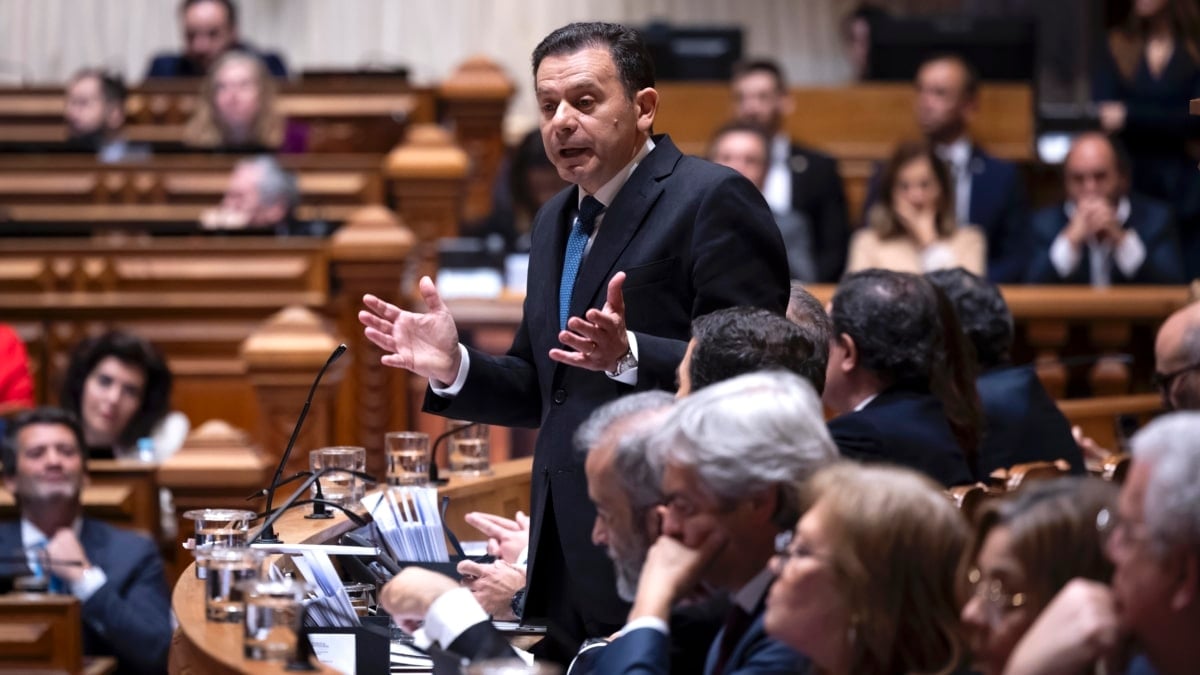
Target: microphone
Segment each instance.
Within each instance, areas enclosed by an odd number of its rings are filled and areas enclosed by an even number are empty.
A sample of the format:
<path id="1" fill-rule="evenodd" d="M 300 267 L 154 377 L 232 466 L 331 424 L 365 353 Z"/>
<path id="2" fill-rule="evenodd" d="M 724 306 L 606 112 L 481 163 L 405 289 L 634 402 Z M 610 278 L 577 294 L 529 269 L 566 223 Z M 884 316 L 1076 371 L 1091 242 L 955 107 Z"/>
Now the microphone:
<path id="1" fill-rule="evenodd" d="M 306 492 L 319 478 L 327 474 L 337 472 L 349 473 L 363 480 L 365 484 L 373 485 L 377 482 L 373 477 L 366 473 L 335 467 L 328 467 L 312 474 L 302 483 L 299 488 L 288 497 L 282 505 L 275 509 L 267 509 L 269 514 L 258 532 L 248 541 L 248 545 L 260 541 L 264 543 L 283 543 L 276 537 L 267 540 L 267 535 L 274 536 L 273 525 L 288 509 L 295 505 L 300 496 Z"/>
<path id="2" fill-rule="evenodd" d="M 266 493 L 266 511 L 270 513 L 273 509 L 273 499 L 281 476 L 287 464 L 301 428 L 308 412 L 320 381 L 326 371 L 347 349 L 346 344 L 339 344 L 322 367 L 314 380 L 284 453 L 276 470 Z M 269 517 L 266 522 L 258 537 L 265 543 L 281 543 L 271 526 L 274 519 Z M 305 487 L 310 486 L 315 477 L 305 482 Z"/>
<path id="3" fill-rule="evenodd" d="M 430 484 L 437 485 L 444 485 L 448 483 L 448 479 L 440 478 L 437 459 L 439 446 L 450 436 L 479 425 L 479 422 L 472 422 L 460 427 L 447 431 L 436 437 L 432 444 L 430 455 L 430 463 L 428 473 L 428 480 Z"/>

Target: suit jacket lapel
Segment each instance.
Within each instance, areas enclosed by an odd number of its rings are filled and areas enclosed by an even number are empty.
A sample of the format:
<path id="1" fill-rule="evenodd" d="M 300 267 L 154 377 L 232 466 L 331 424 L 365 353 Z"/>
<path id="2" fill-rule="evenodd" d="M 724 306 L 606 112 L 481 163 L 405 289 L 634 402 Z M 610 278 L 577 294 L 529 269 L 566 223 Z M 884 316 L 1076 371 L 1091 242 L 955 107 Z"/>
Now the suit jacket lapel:
<path id="1" fill-rule="evenodd" d="M 108 551 L 105 533 L 98 528 L 90 519 L 84 517 L 82 524 L 80 542 L 91 564 L 95 566 L 107 569 L 110 567 L 106 558 Z"/>
<path id="2" fill-rule="evenodd" d="M 605 211 L 602 224 L 580 270 L 573 292 L 570 309 L 571 316 L 581 316 L 598 298 L 603 298 L 606 293 L 606 282 L 616 270 L 612 268 L 643 224 L 648 212 L 663 190 L 659 180 L 672 172 L 681 154 L 667 136 L 656 138 L 656 148 L 645 157 Z"/>

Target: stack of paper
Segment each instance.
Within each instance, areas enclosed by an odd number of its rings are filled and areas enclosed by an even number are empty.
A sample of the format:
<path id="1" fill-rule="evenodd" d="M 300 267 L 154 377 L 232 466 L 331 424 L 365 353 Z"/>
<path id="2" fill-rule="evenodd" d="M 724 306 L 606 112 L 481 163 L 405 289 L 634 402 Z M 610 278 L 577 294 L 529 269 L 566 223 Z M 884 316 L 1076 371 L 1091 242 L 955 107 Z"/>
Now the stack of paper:
<path id="1" fill-rule="evenodd" d="M 386 547 L 395 559 L 402 562 L 450 562 L 440 513 L 437 507 L 437 488 L 400 486 L 369 495 L 362 500 L 374 519 Z"/>
<path id="2" fill-rule="evenodd" d="M 309 550 L 298 556 L 294 556 L 293 561 L 300 572 L 313 586 L 317 597 L 308 603 L 308 617 L 317 627 L 328 627 L 355 626 L 361 623 L 351 604 L 342 582 L 333 566 L 328 554 L 322 551 Z"/>

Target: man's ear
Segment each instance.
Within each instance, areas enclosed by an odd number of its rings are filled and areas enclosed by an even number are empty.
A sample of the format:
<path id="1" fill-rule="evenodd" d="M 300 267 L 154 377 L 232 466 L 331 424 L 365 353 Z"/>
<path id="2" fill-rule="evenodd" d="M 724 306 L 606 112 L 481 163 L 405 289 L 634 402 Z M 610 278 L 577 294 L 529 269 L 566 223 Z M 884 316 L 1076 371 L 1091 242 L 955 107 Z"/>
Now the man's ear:
<path id="1" fill-rule="evenodd" d="M 769 524 L 779 509 L 781 498 L 779 486 L 773 486 L 756 494 L 751 494 L 746 502 L 749 506 L 757 523 Z"/>
<path id="2" fill-rule="evenodd" d="M 1179 553 L 1179 568 L 1174 590 L 1170 597 L 1170 608 L 1174 611 L 1183 611 L 1200 603 L 1200 555 L 1189 553 Z"/>
<path id="3" fill-rule="evenodd" d="M 845 333 L 840 333 L 837 337 L 838 343 L 845 352 L 845 356 L 839 365 L 844 373 L 849 373 L 857 368 L 857 347 L 852 337 Z"/>
<path id="4" fill-rule="evenodd" d="M 658 92 L 652 88 L 645 88 L 640 90 L 635 94 L 634 101 L 637 111 L 637 120 L 636 124 L 639 131 L 646 134 L 650 134 L 652 130 L 658 104 Z"/>

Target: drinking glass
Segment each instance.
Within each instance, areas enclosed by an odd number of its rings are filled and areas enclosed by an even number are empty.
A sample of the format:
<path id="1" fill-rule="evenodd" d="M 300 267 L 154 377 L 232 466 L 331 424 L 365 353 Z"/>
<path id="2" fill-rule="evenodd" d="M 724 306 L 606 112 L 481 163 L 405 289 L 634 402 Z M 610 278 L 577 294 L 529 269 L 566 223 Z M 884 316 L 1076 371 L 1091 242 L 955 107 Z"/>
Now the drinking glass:
<path id="1" fill-rule="evenodd" d="M 193 547 L 197 552 L 205 548 L 242 548 L 247 545 L 249 525 L 257 517 L 253 511 L 234 509 L 196 509 L 187 511 L 181 517 L 194 521 Z M 197 578 L 203 579 L 204 571 L 201 565 L 196 565 Z"/>
<path id="2" fill-rule="evenodd" d="M 332 468 L 363 472 L 365 468 L 365 448 L 354 446 L 335 446 L 316 449 L 310 452 L 310 469 L 315 473 L 324 469 Z M 361 499 L 364 493 L 364 485 L 353 473 L 336 471 L 325 475 L 319 479 L 324 499 L 350 508 Z M 314 497 L 317 487 L 313 485 Z"/>
<path id="3" fill-rule="evenodd" d="M 238 586 L 239 582 L 258 579 L 261 575 L 264 557 L 262 551 L 246 548 L 212 548 L 206 547 L 197 550 L 197 565 L 205 570 L 205 587 L 206 617 L 208 621 L 234 623 L 241 622 L 245 611 L 245 606 L 241 591 Z"/>
<path id="4" fill-rule="evenodd" d="M 424 485 L 428 483 L 430 456 L 430 442 L 428 433 L 412 431 L 389 432 L 385 436 L 385 445 L 387 456 L 387 480 L 389 485 Z"/>
<path id="5" fill-rule="evenodd" d="M 279 580 L 251 580 L 239 584 L 245 603 L 244 640 L 244 658 L 255 660 L 285 660 L 295 652 L 302 614 L 303 601 L 310 589 L 309 584 L 290 578 Z"/>
<path id="6" fill-rule="evenodd" d="M 449 445 L 449 467 L 452 472 L 462 475 L 480 476 L 490 474 L 490 431 L 488 425 L 452 420 L 447 424 L 451 434 L 448 439 Z"/>

